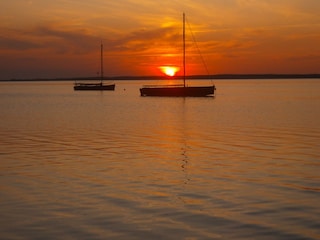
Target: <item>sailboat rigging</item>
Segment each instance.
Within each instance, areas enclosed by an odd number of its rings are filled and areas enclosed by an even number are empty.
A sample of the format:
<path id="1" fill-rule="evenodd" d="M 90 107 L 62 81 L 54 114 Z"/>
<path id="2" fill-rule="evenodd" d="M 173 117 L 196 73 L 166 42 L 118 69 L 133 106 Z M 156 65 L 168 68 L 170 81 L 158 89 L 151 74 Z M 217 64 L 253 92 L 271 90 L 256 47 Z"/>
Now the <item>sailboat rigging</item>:
<path id="1" fill-rule="evenodd" d="M 74 84 L 74 90 L 105 90 L 114 91 L 115 87 L 115 84 L 104 84 L 103 81 L 104 77 L 103 72 L 103 45 L 101 42 L 101 52 L 100 71 L 100 83 L 78 83 L 80 82 Z"/>
<path id="2" fill-rule="evenodd" d="M 214 95 L 214 91 L 216 90 L 215 85 L 207 86 L 187 86 L 186 83 L 186 55 L 185 32 L 185 13 L 183 13 L 183 85 L 164 85 L 158 86 L 160 85 L 151 85 L 140 88 L 140 92 L 141 96 L 160 96 L 169 97 L 167 96 L 176 97 L 203 97 L 211 95 Z"/>

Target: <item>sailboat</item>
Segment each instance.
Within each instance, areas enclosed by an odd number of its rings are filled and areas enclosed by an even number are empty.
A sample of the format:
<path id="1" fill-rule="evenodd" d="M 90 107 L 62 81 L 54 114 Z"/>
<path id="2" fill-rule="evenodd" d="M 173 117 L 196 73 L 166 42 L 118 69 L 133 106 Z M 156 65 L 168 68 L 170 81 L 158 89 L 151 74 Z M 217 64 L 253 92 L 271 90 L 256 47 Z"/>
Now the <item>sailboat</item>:
<path id="1" fill-rule="evenodd" d="M 144 86 L 140 88 L 140 92 L 141 96 L 150 96 L 177 97 L 206 97 L 204 96 L 214 95 L 214 91 L 216 90 L 215 85 L 207 86 L 187 86 L 186 83 L 186 57 L 185 30 L 185 13 L 183 13 L 183 85 L 152 85 Z"/>
<path id="2" fill-rule="evenodd" d="M 101 70 L 100 72 L 101 74 L 99 83 L 82 83 L 76 82 L 74 85 L 74 90 L 105 90 L 114 91 L 115 87 L 115 84 L 104 84 L 103 81 L 104 78 L 103 73 L 103 45 L 101 42 Z"/>

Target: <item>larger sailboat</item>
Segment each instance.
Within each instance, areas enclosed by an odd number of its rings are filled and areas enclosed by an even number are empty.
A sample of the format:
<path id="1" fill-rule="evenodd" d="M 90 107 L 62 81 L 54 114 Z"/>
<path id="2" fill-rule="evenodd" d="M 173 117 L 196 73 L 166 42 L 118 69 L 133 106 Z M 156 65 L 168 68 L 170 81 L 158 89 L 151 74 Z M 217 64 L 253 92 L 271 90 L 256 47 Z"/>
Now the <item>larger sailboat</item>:
<path id="1" fill-rule="evenodd" d="M 115 87 L 115 84 L 104 84 L 103 81 L 104 78 L 103 73 L 103 44 L 101 44 L 101 61 L 100 65 L 101 69 L 100 74 L 100 82 L 98 83 L 85 83 L 75 82 L 74 86 L 74 90 L 105 90 L 114 91 Z"/>
<path id="2" fill-rule="evenodd" d="M 157 96 L 162 97 L 160 96 L 167 97 L 203 97 L 207 96 L 214 95 L 214 91 L 216 90 L 215 85 L 207 86 L 187 86 L 186 83 L 186 55 L 185 32 L 185 13 L 183 13 L 183 85 L 150 85 L 140 88 L 140 92 L 141 96 Z"/>

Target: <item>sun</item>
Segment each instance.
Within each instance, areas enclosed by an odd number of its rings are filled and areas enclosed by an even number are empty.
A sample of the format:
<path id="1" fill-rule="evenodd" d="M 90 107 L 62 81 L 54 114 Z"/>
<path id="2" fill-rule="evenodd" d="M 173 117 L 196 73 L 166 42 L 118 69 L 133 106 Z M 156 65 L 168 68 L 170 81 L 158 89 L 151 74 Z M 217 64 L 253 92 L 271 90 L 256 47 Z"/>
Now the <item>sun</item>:
<path id="1" fill-rule="evenodd" d="M 162 66 L 160 67 L 159 67 L 162 72 L 168 76 L 175 76 L 175 75 L 180 69 L 179 67 L 173 66 Z"/>

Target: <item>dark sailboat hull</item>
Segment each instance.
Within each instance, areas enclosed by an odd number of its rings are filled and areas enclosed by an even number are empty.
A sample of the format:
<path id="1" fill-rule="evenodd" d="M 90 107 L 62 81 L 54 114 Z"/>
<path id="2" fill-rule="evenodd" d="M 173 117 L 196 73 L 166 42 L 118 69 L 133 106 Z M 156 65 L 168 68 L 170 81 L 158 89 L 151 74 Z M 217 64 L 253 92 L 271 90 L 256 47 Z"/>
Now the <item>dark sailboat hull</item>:
<path id="1" fill-rule="evenodd" d="M 212 95 L 214 95 L 215 87 L 214 85 L 210 86 L 204 86 L 184 87 L 172 87 L 168 86 L 160 87 L 146 87 L 140 88 L 140 92 L 141 96 L 147 96 L 178 97 L 204 97 Z"/>
<path id="2" fill-rule="evenodd" d="M 100 84 L 77 84 L 74 86 L 74 90 L 95 90 L 99 91 L 104 90 L 114 91 L 115 87 L 115 84 L 106 85 Z"/>

